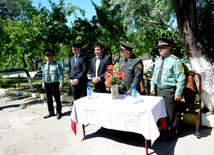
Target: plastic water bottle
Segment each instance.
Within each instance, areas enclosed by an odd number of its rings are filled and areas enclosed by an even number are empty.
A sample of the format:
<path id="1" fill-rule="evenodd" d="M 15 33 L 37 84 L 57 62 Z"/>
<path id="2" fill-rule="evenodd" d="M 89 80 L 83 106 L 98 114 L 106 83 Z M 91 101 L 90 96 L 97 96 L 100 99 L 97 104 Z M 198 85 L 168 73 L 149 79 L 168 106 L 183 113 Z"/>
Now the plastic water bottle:
<path id="1" fill-rule="evenodd" d="M 92 98 L 92 91 L 90 87 L 89 83 L 87 83 L 87 96 L 90 101 Z"/>
<path id="2" fill-rule="evenodd" d="M 137 103 L 140 103 L 140 94 L 137 90 Z"/>
<path id="3" fill-rule="evenodd" d="M 133 84 L 132 93 L 131 94 L 133 102 L 133 104 L 137 104 L 137 92 L 135 86 L 135 84 Z"/>

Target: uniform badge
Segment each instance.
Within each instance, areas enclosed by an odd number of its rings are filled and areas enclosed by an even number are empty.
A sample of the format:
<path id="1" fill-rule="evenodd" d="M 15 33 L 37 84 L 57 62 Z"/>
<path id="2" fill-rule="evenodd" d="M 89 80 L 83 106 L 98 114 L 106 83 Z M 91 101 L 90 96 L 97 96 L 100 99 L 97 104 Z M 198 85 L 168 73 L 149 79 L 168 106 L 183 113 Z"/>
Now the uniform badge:
<path id="1" fill-rule="evenodd" d="M 139 67 L 141 70 L 142 66 L 142 63 L 139 63 L 138 65 L 138 69 Z"/>
<path id="2" fill-rule="evenodd" d="M 62 67 L 59 67 L 59 70 L 62 70 Z"/>
<path id="3" fill-rule="evenodd" d="M 179 65 L 178 68 L 179 71 L 182 71 L 183 70 L 183 66 L 181 65 Z"/>

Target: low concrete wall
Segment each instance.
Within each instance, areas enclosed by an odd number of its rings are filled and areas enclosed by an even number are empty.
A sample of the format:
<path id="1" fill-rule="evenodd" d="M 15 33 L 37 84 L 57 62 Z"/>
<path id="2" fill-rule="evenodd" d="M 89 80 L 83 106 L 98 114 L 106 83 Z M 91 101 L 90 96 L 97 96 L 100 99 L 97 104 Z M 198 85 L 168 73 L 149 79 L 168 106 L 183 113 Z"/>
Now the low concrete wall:
<path id="1" fill-rule="evenodd" d="M 23 96 L 32 97 L 46 99 L 46 94 L 40 93 L 36 93 L 24 91 L 9 90 L 5 89 L 0 89 L 0 93 L 6 94 L 10 94 L 19 96 Z M 72 102 L 74 101 L 73 96 L 61 95 L 61 101 L 64 102 Z M 53 99 L 54 101 L 54 98 Z"/>

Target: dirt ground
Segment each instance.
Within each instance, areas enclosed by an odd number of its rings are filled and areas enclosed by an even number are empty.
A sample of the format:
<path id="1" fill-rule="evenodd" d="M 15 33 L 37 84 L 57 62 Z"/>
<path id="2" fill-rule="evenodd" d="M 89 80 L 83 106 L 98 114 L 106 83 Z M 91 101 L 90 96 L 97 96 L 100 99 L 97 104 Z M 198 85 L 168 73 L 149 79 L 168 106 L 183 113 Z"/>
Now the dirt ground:
<path id="1" fill-rule="evenodd" d="M 145 145 L 143 136 L 138 134 L 105 129 L 95 125 L 89 125 L 86 129 L 86 140 L 83 140 L 82 129 L 80 125 L 77 126 L 77 136 L 72 132 L 70 126 L 70 114 L 72 110 L 72 103 L 63 103 L 63 117 L 59 120 L 55 117 L 45 119 L 42 117 L 48 114 L 46 101 L 38 98 L 28 97 L 0 94 L 0 155 L 81 155 L 85 154 L 90 155 L 145 155 Z M 149 154 L 156 155 L 192 155 L 213 154 L 214 150 L 213 143 L 214 145 L 214 133 L 212 128 L 204 128 L 200 129 L 202 139 L 196 139 L 194 135 L 195 126 L 184 125 L 179 130 L 179 135 L 177 139 L 170 143 L 166 143 L 162 137 L 158 138 L 155 142 L 153 146 L 149 146 Z"/>

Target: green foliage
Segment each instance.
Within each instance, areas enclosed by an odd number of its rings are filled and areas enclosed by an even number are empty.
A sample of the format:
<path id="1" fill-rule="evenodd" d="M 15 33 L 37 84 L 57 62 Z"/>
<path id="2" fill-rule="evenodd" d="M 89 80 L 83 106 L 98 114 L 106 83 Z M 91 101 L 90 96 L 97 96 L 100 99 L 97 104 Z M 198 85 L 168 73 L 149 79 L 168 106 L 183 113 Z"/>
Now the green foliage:
<path id="1" fill-rule="evenodd" d="M 96 39 L 104 45 L 105 45 L 105 50 L 108 51 L 113 58 L 117 56 L 119 56 L 118 47 L 119 49 L 119 41 L 122 40 L 126 41 L 127 39 L 126 33 L 127 28 L 123 25 L 124 18 L 121 13 L 121 8 L 119 5 L 115 5 L 114 8 L 115 9 L 110 10 L 111 5 L 109 3 L 110 0 L 102 0 L 102 6 L 98 7 L 93 3 L 93 4 L 95 7 L 97 13 L 97 17 L 99 30 L 97 33 L 99 35 Z"/>
<path id="2" fill-rule="evenodd" d="M 153 0 L 111 0 L 110 4 L 113 4 L 112 8 L 119 4 L 122 8 L 122 14 L 124 15 L 125 19 L 125 23 L 129 25 L 129 28 L 133 30 L 144 31 L 150 30 L 150 28 L 154 26 L 154 24 L 164 25 L 168 25 L 169 22 L 174 22 L 170 20 L 173 15 L 173 17 L 175 16 L 174 5 L 173 1 L 169 0 L 163 0 L 159 1 Z"/>
<path id="3" fill-rule="evenodd" d="M 0 0 L 0 17 L 5 20 L 5 19 L 10 18 L 14 20 L 15 19 L 19 19 L 21 14 L 22 6 L 22 1 L 25 1 L 23 0 Z"/>
<path id="4" fill-rule="evenodd" d="M 25 61 L 28 63 L 31 63 L 31 59 L 34 55 L 32 53 L 33 49 L 36 48 L 36 44 L 37 40 L 36 40 L 33 28 L 29 22 L 25 21 L 24 22 L 12 20 L 8 19 L 4 24 L 3 27 L 4 25 L 5 36 L 9 37 L 7 38 L 10 38 L 5 41 L 6 42 L 3 47 L 3 53 L 0 57 L 1 58 L 0 62 L 1 66 L 5 67 L 6 68 L 10 66 L 11 65 L 15 66 L 16 68 L 20 68 L 24 60 Z M 31 69 L 31 65 L 27 68 Z"/>
<path id="5" fill-rule="evenodd" d="M 124 24 L 126 24 L 129 28 L 129 32 L 127 35 L 127 42 L 135 46 L 133 53 L 138 56 L 142 56 L 144 53 L 148 53 L 154 58 L 158 55 L 159 55 L 156 49 L 156 45 L 155 40 L 156 38 L 161 36 L 165 33 L 168 33 L 169 37 L 177 40 L 177 36 L 179 37 L 177 32 L 171 25 L 173 21 L 170 19 L 175 16 L 174 11 L 174 5 L 172 1 L 168 0 L 159 1 L 151 0 L 111 0 L 110 4 L 113 4 L 111 8 L 111 9 L 115 8 L 115 6 L 119 4 L 122 8 L 121 7 L 122 15 L 123 15 L 125 19 Z M 181 46 L 180 41 L 178 41 L 179 46 Z M 174 36 L 172 35 L 177 34 Z M 178 52 L 173 51 L 176 53 Z"/>
<path id="6" fill-rule="evenodd" d="M 13 17 L 18 20 L 13 20 L 10 18 L 3 20 L 0 17 L 0 31 L 2 35 L 0 37 L 0 48 L 1 52 L 0 59 L 0 66 L 3 67 L 2 70 L 7 69 L 10 65 L 15 66 L 15 68 L 20 68 L 22 64 L 28 77 L 29 75 L 28 70 L 32 70 L 33 66 L 33 60 L 37 59 L 42 62 L 44 58 L 42 51 L 46 48 L 52 48 L 56 53 L 55 60 L 60 59 L 63 53 L 59 52 L 61 46 L 65 44 L 70 44 L 70 30 L 66 23 L 67 23 L 66 14 L 72 14 L 71 7 L 66 10 L 64 6 L 63 0 L 60 0 L 59 4 L 57 5 L 49 0 L 51 7 L 52 11 L 48 10 L 44 7 L 38 9 L 32 6 L 32 1 L 28 0 L 20 0 L 21 11 L 19 15 L 20 19 Z M 78 7 L 74 7 L 73 11 Z M 9 5 L 5 6 L 8 8 Z"/>
<path id="7" fill-rule="evenodd" d="M 214 29 L 214 9 L 214 1 L 199 1 L 197 4 L 197 12 L 198 26 L 200 39 L 204 47 L 212 62 L 214 62 L 214 54 L 213 56 L 214 46 L 213 42 L 214 38 L 214 34 L 212 30 Z"/>
<path id="8" fill-rule="evenodd" d="M 173 30 L 177 27 L 172 25 L 176 18 L 174 2 L 170 0 L 164 0 L 160 1 L 152 0 L 111 0 L 112 8 L 114 8 L 114 6 L 119 4 L 122 8 L 122 13 L 124 16 L 126 21 L 124 23 L 129 26 L 130 30 L 130 34 L 134 36 L 129 38 L 129 42 L 134 44 L 137 48 L 133 51 L 137 56 L 141 53 L 150 52 L 153 56 L 157 55 L 157 51 L 154 47 L 155 47 L 155 38 L 162 36 L 167 36 L 172 39 L 176 42 L 171 51 L 177 56 L 181 58 L 186 62 L 188 61 L 188 57 L 185 53 L 180 41 L 178 33 L 178 30 Z M 213 63 L 214 60 L 214 55 L 212 54 L 214 49 L 213 43 L 214 35 L 210 30 L 214 29 L 214 24 L 213 20 L 214 16 L 214 2 L 209 0 L 196 0 L 197 15 L 198 25 L 200 32 L 193 32 L 194 34 L 198 34 L 197 40 L 203 43 L 203 47 L 204 47 L 209 57 L 210 57 Z"/>
<path id="9" fill-rule="evenodd" d="M 112 56 L 114 63 L 119 55 L 118 47 L 119 49 L 119 41 L 122 40 L 126 40 L 126 29 L 123 25 L 123 18 L 121 14 L 121 9 L 119 5 L 114 9 L 110 11 L 110 9 L 109 0 L 103 0 L 102 2 L 102 6 L 98 7 L 93 1 L 92 3 L 95 8 L 97 15 L 98 16 L 93 16 L 92 20 L 88 21 L 87 19 L 83 19 L 79 18 L 76 20 L 72 26 L 71 31 L 72 36 L 71 37 L 72 42 L 81 43 L 82 45 L 82 49 L 89 58 L 90 59 L 95 55 L 93 51 L 94 51 L 94 45 L 98 42 L 99 42 L 104 45 L 105 52 L 109 55 Z"/>
<path id="10" fill-rule="evenodd" d="M 94 34 L 96 30 L 96 26 L 92 26 L 90 22 L 86 19 L 82 19 L 78 18 L 74 23 L 74 25 L 72 25 L 71 31 L 70 33 L 72 34 L 71 39 L 71 44 L 76 43 L 78 43 L 82 45 L 81 51 L 89 57 L 90 60 L 94 55 L 93 48 L 93 47 L 96 40 L 95 34 Z M 71 57 L 72 53 L 72 52 L 70 52 L 69 54 Z"/>
<path id="11" fill-rule="evenodd" d="M 65 5 L 62 0 L 57 5 L 49 0 L 50 6 L 51 4 L 52 11 L 47 10 L 45 7 L 39 7 L 39 9 L 32 6 L 32 2 L 29 0 L 20 0 L 20 4 L 23 10 L 20 15 L 22 16 L 21 21 L 8 19 L 4 20 L 0 19 L 0 33 L 2 34 L 0 37 L 0 48 L 1 52 L 0 59 L 0 65 L 3 69 L 7 69 L 11 65 L 15 66 L 16 68 L 20 68 L 23 63 L 25 70 L 31 70 L 33 67 L 33 60 L 37 59 L 41 62 L 43 62 L 44 58 L 42 51 L 46 48 L 53 48 L 56 53 L 55 60 L 59 60 L 62 56 L 66 56 L 68 52 L 64 50 L 61 51 L 60 48 L 64 49 L 68 47 L 70 43 L 70 28 L 66 25 L 67 21 L 66 15 L 74 12 L 79 7 L 72 7 L 71 5 L 65 10 Z"/>

